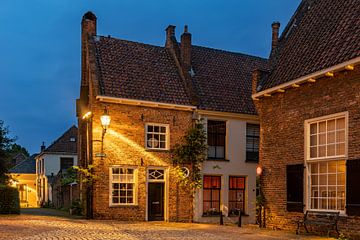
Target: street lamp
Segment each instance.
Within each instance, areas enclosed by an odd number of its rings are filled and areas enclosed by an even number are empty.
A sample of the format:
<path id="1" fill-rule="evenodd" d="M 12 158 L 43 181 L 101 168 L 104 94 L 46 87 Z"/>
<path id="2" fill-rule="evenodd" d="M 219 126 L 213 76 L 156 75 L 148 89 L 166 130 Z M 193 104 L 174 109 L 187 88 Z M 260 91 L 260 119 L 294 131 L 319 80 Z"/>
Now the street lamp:
<path id="1" fill-rule="evenodd" d="M 101 123 L 103 130 L 103 136 L 105 135 L 106 131 L 110 124 L 111 119 L 109 115 L 106 107 L 105 106 L 103 115 L 100 116 Z"/>

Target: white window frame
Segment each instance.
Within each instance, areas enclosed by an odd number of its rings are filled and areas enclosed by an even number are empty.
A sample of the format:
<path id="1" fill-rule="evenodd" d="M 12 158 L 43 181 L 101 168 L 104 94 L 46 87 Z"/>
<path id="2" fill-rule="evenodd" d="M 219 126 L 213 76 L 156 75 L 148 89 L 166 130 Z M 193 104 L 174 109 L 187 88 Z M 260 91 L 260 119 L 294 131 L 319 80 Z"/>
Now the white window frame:
<path id="1" fill-rule="evenodd" d="M 339 113 L 323 116 L 316 118 L 305 120 L 304 125 L 304 156 L 306 169 L 305 196 L 306 209 L 310 210 L 323 211 L 339 211 L 343 215 L 345 214 L 345 210 L 319 209 L 311 209 L 311 179 L 310 164 L 320 162 L 328 162 L 338 160 L 342 160 L 346 162 L 348 154 L 348 112 L 341 112 Z M 328 156 L 322 157 L 310 158 L 310 125 L 314 123 L 323 121 L 328 120 L 337 119 L 338 118 L 345 118 L 345 148 L 344 155 Z M 346 201 L 346 169 L 345 167 L 345 203 Z M 317 136 L 317 144 L 320 142 Z"/>
<path id="2" fill-rule="evenodd" d="M 123 165 L 114 165 L 109 167 L 109 206 L 134 206 L 138 205 L 138 171 L 137 167 L 133 166 Z M 112 188 L 113 181 L 113 177 L 112 170 L 115 168 L 120 168 L 133 169 L 134 185 L 133 188 L 133 203 L 113 203 L 112 195 L 113 187 Z"/>
<path id="3" fill-rule="evenodd" d="M 145 139 L 144 137 L 145 148 L 151 150 L 165 151 L 170 149 L 170 129 L 169 124 L 151 123 L 146 123 L 145 126 Z M 148 127 L 149 126 L 165 127 L 166 129 L 166 133 L 161 135 L 165 135 L 165 148 L 156 148 L 148 147 L 147 141 Z M 160 132 L 159 134 L 161 134 Z"/>

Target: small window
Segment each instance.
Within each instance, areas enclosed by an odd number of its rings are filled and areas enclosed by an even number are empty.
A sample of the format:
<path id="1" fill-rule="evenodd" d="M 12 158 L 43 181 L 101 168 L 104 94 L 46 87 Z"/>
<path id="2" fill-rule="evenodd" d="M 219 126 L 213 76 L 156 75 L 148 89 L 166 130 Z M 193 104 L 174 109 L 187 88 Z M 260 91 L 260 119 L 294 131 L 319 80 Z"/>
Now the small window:
<path id="1" fill-rule="evenodd" d="M 160 169 L 150 169 L 148 172 L 148 179 L 151 180 L 164 180 L 164 170 Z"/>
<path id="2" fill-rule="evenodd" d="M 73 166 L 74 164 L 74 159 L 72 158 L 60 158 L 60 164 L 61 170 L 66 170 Z"/>
<path id="3" fill-rule="evenodd" d="M 147 124 L 146 127 L 146 148 L 150 149 L 167 150 L 169 147 L 169 138 L 168 134 L 169 132 L 168 125 Z"/>
<path id="4" fill-rule="evenodd" d="M 110 170 L 110 177 L 111 187 L 110 191 L 111 201 L 111 205 L 131 205 L 135 204 L 135 173 L 136 169 L 132 168 L 124 167 L 112 167 Z"/>
<path id="5" fill-rule="evenodd" d="M 236 177 L 230 176 L 229 179 L 229 215 L 239 215 L 239 211 L 243 212 L 244 214 L 245 208 L 245 177 Z"/>
<path id="6" fill-rule="evenodd" d="M 220 213 L 220 201 L 221 181 L 221 177 L 219 176 L 204 176 L 203 183 L 203 215 L 206 216 L 219 215 Z"/>
<path id="7" fill-rule="evenodd" d="M 207 123 L 207 132 L 208 154 L 208 158 L 211 159 L 225 159 L 225 153 L 226 131 L 226 122 L 224 121 L 211 121 L 210 119 Z"/>
<path id="8" fill-rule="evenodd" d="M 76 138 L 75 137 L 71 137 L 70 140 L 70 142 L 76 142 Z"/>
<path id="9" fill-rule="evenodd" d="M 253 162 L 258 162 L 259 158 L 259 144 L 260 126 L 257 124 L 247 124 L 246 127 L 246 161 Z"/>

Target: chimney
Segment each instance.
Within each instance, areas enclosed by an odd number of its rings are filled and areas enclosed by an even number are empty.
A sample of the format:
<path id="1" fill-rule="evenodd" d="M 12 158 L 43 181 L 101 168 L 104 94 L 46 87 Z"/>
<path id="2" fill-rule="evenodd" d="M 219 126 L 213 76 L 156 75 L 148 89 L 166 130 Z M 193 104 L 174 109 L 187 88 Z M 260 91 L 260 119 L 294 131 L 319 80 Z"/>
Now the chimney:
<path id="1" fill-rule="evenodd" d="M 87 40 L 88 36 L 91 36 L 96 35 L 96 25 L 97 19 L 94 13 L 93 13 L 89 11 L 83 15 L 81 24 L 82 26 L 82 40 Z"/>
<path id="2" fill-rule="evenodd" d="M 280 22 L 273 22 L 272 25 L 272 47 L 271 51 L 274 51 L 278 45 L 279 38 L 279 34 Z"/>
<path id="3" fill-rule="evenodd" d="M 46 148 L 44 141 L 43 143 L 42 141 L 41 150 L 40 152 L 43 152 Z"/>
<path id="4" fill-rule="evenodd" d="M 176 42 L 175 33 L 175 26 L 171 25 L 170 25 L 166 28 L 165 32 L 166 30 L 166 46 L 167 48 L 171 48 L 173 45 L 173 41 L 175 40 Z"/>
<path id="5" fill-rule="evenodd" d="M 181 36 L 181 58 L 185 68 L 188 72 L 191 68 L 191 35 L 188 31 L 188 27 L 186 24 L 184 28 L 184 32 Z"/>

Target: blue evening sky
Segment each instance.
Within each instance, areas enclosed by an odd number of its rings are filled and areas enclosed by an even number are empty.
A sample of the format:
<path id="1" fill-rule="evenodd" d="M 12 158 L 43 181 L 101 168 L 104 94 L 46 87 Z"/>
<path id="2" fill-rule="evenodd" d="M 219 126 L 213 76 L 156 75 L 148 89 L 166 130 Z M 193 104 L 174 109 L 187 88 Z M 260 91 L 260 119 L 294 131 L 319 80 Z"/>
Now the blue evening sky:
<path id="1" fill-rule="evenodd" d="M 163 46 L 165 39 L 164 29 L 170 24 L 177 26 L 177 40 L 185 24 L 189 25 L 189 30 L 193 36 L 193 44 L 265 57 L 269 54 L 271 42 L 271 23 L 279 20 L 282 24 L 282 30 L 299 4 L 301 0 L 180 0 L 176 1 L 172 0 L 0 0 L 0 7 L 0 107 L 0 120 L 10 127 L 11 135 L 18 137 L 18 143 L 25 147 L 32 153 L 38 152 L 42 141 L 48 146 L 72 125 L 77 123 L 75 112 L 75 100 L 79 97 L 80 74 L 80 24 L 82 16 L 89 9 L 98 16 L 98 34 Z"/>

